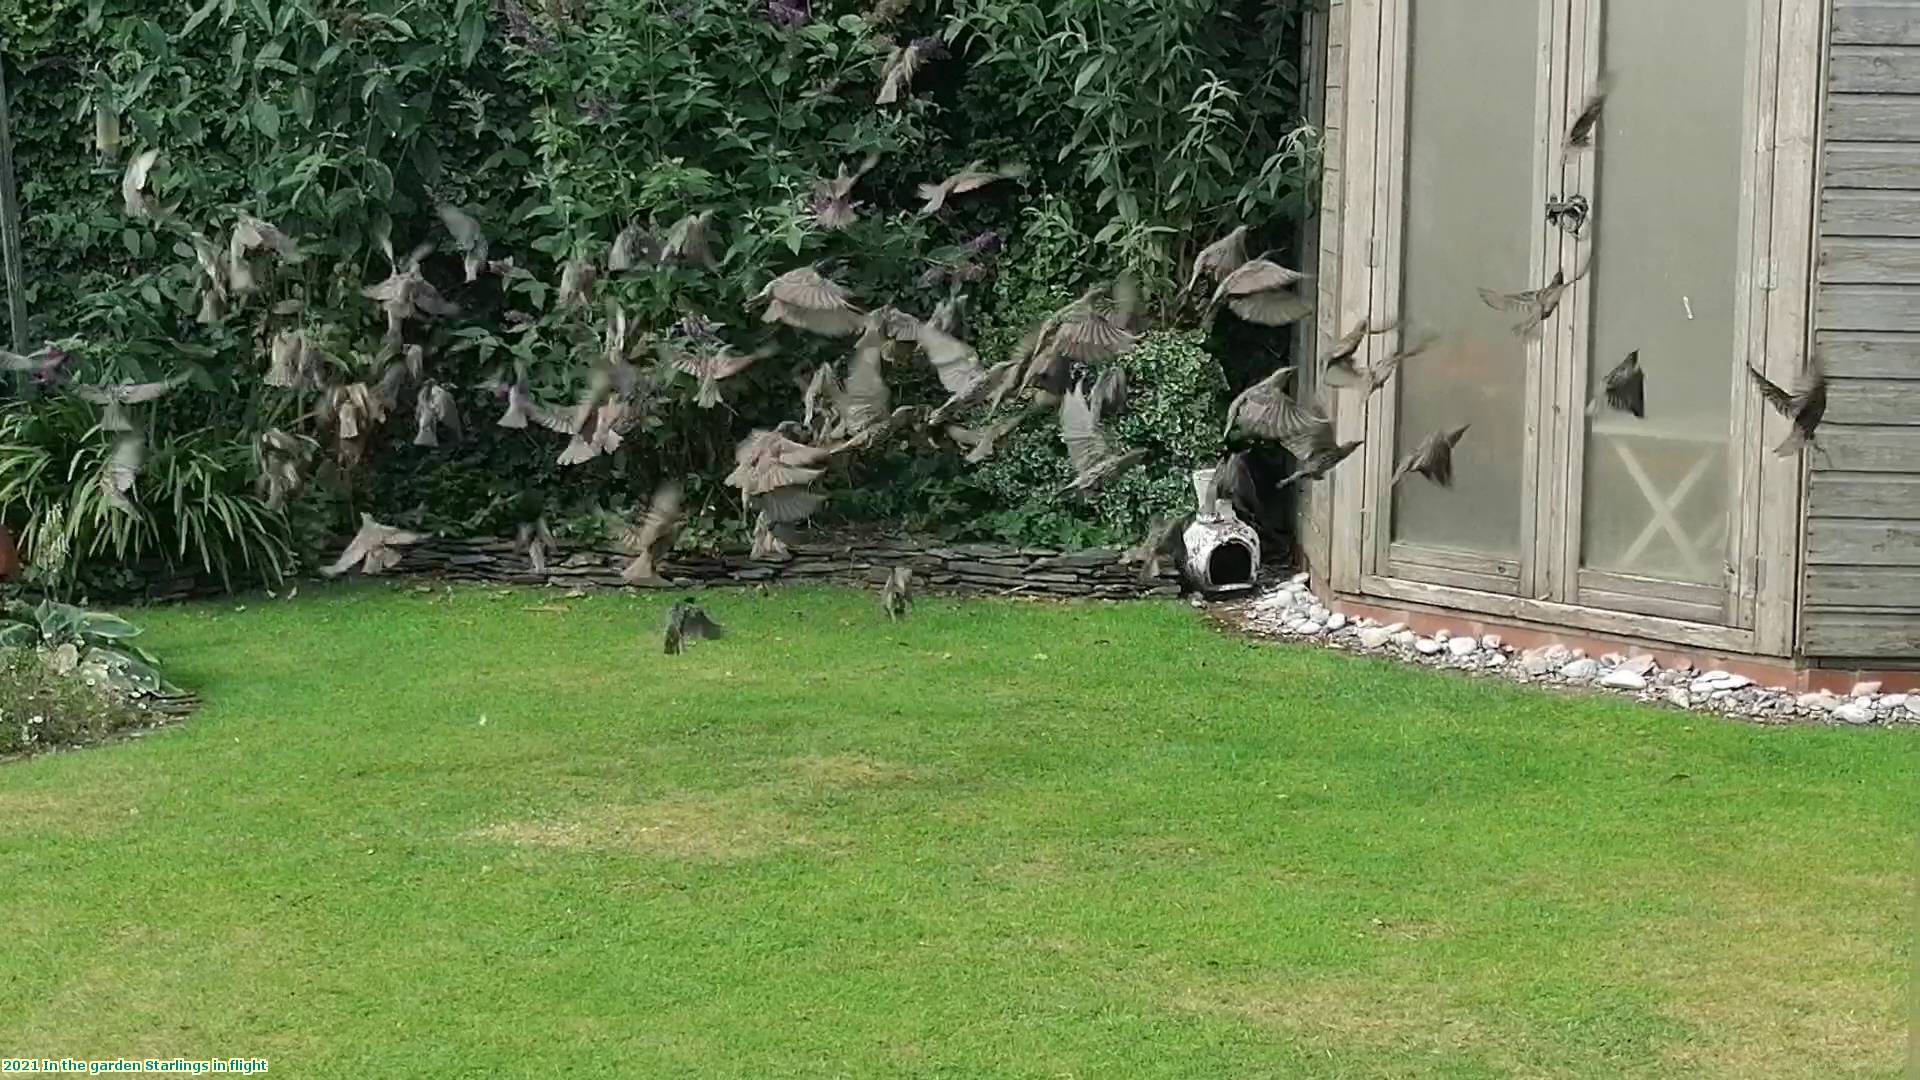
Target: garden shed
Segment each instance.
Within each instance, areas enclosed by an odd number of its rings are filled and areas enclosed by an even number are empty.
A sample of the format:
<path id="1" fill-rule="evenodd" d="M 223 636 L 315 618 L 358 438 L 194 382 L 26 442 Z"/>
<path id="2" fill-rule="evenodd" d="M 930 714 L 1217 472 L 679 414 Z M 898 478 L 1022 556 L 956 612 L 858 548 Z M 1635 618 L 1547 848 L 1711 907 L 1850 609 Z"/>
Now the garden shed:
<path id="1" fill-rule="evenodd" d="M 1381 393 L 1330 395 L 1342 439 L 1365 438 L 1365 448 L 1302 502 L 1300 530 L 1317 585 L 1344 603 L 1725 655 L 1809 672 L 1920 669 L 1920 3 L 1820 0 L 1333 0 L 1313 35 L 1327 167 L 1316 239 L 1319 352 L 1362 321 L 1395 328 L 1364 345 L 1371 360 L 1389 356 L 1419 335 L 1432 341 Z M 1791 389 L 1814 356 L 1827 372 L 1830 404 L 1814 450 L 1777 455 L 1792 426 L 1755 391 L 1745 367 Z M 1430 432 L 1467 424 L 1452 487 L 1391 482 L 1397 461 Z M 1559 274 L 1573 283 L 1537 334 L 1515 333 L 1515 314 L 1481 302 L 1479 287 L 1506 293 L 1549 286 Z M 1645 416 L 1591 405 L 1611 368 L 1636 351 L 1645 377 Z M 1589 146 L 1569 145 L 1568 132 L 1600 88 L 1606 101 Z"/>

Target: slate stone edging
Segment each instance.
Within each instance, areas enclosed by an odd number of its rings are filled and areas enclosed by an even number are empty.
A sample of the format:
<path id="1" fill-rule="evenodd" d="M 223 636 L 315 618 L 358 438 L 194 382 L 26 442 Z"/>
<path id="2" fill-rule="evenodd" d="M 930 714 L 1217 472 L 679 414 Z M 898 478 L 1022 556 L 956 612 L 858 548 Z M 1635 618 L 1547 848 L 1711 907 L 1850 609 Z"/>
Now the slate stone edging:
<path id="1" fill-rule="evenodd" d="M 894 566 L 908 566 L 916 572 L 916 587 L 926 592 L 1124 599 L 1177 597 L 1182 592 L 1179 576 L 1171 570 L 1142 582 L 1138 567 L 1123 563 L 1121 551 L 1105 548 L 1065 552 L 1053 549 L 976 543 L 954 544 L 904 539 L 819 537 L 790 545 L 792 556 L 784 561 L 753 560 L 744 552 L 674 555 L 661 566 L 665 580 L 641 586 L 671 590 L 696 585 L 744 585 L 764 583 L 823 582 L 858 585 L 879 585 Z M 565 549 L 549 559 L 545 574 L 535 572 L 527 558 L 502 538 L 435 538 L 407 550 L 398 572 L 496 584 L 549 585 L 564 587 L 627 587 L 620 574 L 630 557 L 607 549 Z"/>

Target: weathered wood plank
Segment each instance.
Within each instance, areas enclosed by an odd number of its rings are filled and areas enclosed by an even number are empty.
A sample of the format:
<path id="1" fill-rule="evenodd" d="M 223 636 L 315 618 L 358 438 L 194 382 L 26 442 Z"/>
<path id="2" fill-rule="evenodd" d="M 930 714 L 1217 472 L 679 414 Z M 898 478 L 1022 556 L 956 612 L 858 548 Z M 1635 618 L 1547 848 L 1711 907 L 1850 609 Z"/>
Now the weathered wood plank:
<path id="1" fill-rule="evenodd" d="M 1907 612 L 1920 612 L 1920 567 L 1857 567 L 1813 566 L 1808 569 L 1805 586 L 1806 604 L 1809 609 L 1824 607 L 1853 607 L 1898 609 Z"/>
<path id="2" fill-rule="evenodd" d="M 1815 470 L 1877 472 L 1920 473 L 1920 431 L 1912 427 L 1877 426 L 1849 426 L 1828 424 L 1819 429 L 1818 441 L 1823 451 L 1812 455 Z"/>
<path id="3" fill-rule="evenodd" d="M 1920 378 L 1920 334 L 1831 332 L 1822 331 L 1817 337 L 1816 344 L 1830 377 L 1889 378 Z"/>
<path id="4" fill-rule="evenodd" d="M 1884 521 L 1905 519 L 1920 523 L 1920 475 L 1815 472 L 1809 482 L 1809 516 L 1815 518 L 1862 518 Z"/>
<path id="5" fill-rule="evenodd" d="M 1832 40 L 1835 45 L 1920 45 L 1920 6 L 1898 2 L 1860 2 L 1856 0 L 1834 0 Z"/>
<path id="6" fill-rule="evenodd" d="M 1822 221 L 1824 234 L 1830 236 L 1920 236 L 1920 191 L 1888 190 L 1842 190 L 1827 190 L 1822 202 Z"/>
<path id="7" fill-rule="evenodd" d="M 1816 327 L 1827 330 L 1920 332 L 1920 288 L 1900 286 L 1826 285 L 1818 290 L 1815 307 Z"/>
<path id="8" fill-rule="evenodd" d="M 1824 177 L 1827 188 L 1920 189 L 1920 143 L 1885 143 L 1829 142 L 1826 147 Z"/>
<path id="9" fill-rule="evenodd" d="M 1920 654 L 1920 613 L 1852 613 L 1808 611 L 1805 617 L 1803 628 L 1803 650 L 1808 656 L 1829 657 L 1886 658 L 1908 660 Z"/>
<path id="10" fill-rule="evenodd" d="M 1827 237 L 1822 242 L 1819 254 L 1819 281 L 1829 284 L 1920 284 L 1920 237 Z"/>
<path id="11" fill-rule="evenodd" d="M 1834 93 L 1828 97 L 1827 128 L 1828 138 L 1869 142 L 1911 142 L 1920 139 L 1920 96 Z"/>
<path id="12" fill-rule="evenodd" d="M 1849 379 L 1830 378 L 1829 383 L 1829 406 L 1825 417 L 1828 423 L 1848 425 L 1920 426 L 1920 380 Z"/>
<path id="13" fill-rule="evenodd" d="M 1882 522 L 1861 520 L 1813 519 L 1808 526 L 1807 560 L 1809 565 L 1880 566 L 1920 567 L 1920 525 L 1913 522 Z"/>
<path id="14" fill-rule="evenodd" d="M 1837 45 L 1830 51 L 1829 86 L 1834 93 L 1863 93 L 1912 94 L 1920 83 L 1920 46 Z"/>

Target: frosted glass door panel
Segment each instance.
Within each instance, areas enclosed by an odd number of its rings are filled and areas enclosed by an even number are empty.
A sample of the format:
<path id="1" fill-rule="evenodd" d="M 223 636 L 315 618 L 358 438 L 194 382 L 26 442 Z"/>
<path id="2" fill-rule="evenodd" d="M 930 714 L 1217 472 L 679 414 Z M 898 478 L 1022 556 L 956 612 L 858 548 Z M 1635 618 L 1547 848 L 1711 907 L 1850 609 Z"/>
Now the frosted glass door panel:
<path id="1" fill-rule="evenodd" d="M 1594 200 L 1590 393 L 1599 394 L 1607 373 L 1635 350 L 1645 377 L 1645 419 L 1605 407 L 1587 420 L 1582 541 L 1584 567 L 1699 585 L 1724 585 L 1731 482 L 1727 463 L 1736 344 L 1734 312 L 1739 239 L 1749 0 L 1605 0 L 1601 51 L 1610 89 L 1594 150 L 1599 170 Z"/>
<path id="2" fill-rule="evenodd" d="M 1524 442 L 1527 348 L 1510 330 L 1516 316 L 1482 305 L 1476 285 L 1512 291 L 1533 285 L 1532 247 L 1542 219 L 1534 188 L 1541 12 L 1539 0 L 1418 0 L 1411 4 L 1401 331 L 1406 340 L 1435 337 L 1437 345 L 1406 364 L 1389 392 L 1398 393 L 1394 456 L 1402 455 L 1433 431 L 1471 424 L 1473 428 L 1456 450 L 1454 487 L 1444 490 L 1416 478 L 1401 485 L 1393 498 L 1394 541 L 1505 558 L 1519 558 L 1522 539 L 1522 477 L 1528 463 Z"/>

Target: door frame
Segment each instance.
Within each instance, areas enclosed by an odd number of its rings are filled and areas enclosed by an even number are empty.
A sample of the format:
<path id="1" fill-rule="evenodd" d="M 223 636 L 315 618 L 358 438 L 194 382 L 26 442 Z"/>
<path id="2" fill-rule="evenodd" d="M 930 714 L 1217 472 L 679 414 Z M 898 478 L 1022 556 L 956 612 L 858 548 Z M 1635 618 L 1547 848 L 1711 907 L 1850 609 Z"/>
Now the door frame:
<path id="1" fill-rule="evenodd" d="M 1330 404 L 1342 438 L 1367 437 L 1359 461 L 1333 473 L 1331 499 L 1313 499 L 1319 533 L 1332 539 L 1327 579 L 1337 593 L 1456 608 L 1502 617 L 1734 651 L 1788 656 L 1793 644 L 1804 461 L 1778 459 L 1764 449 L 1783 436 L 1778 418 L 1759 408 L 1744 379 L 1733 379 L 1727 618 L 1712 619 L 1700 588 L 1581 569 L 1579 545 L 1589 280 L 1571 289 L 1562 315 L 1530 350 L 1524 445 L 1535 448 L 1522 495 L 1535 509 L 1524 521 L 1517 591 L 1499 568 L 1391 543 L 1386 531 L 1395 405 L 1389 395 L 1338 394 Z M 1820 92 L 1826 49 L 1828 0 L 1754 0 L 1757 18 L 1750 20 L 1746 139 L 1736 329 L 1742 344 L 1733 360 L 1752 363 L 1777 381 L 1793 378 L 1808 347 Z M 1399 300 L 1405 155 L 1410 0 L 1345 0 L 1344 161 L 1337 249 L 1321 272 L 1337 285 L 1337 315 L 1323 322 L 1322 343 L 1363 319 L 1391 319 Z M 1544 132 L 1562 131 L 1599 53 L 1601 0 L 1542 0 L 1539 112 Z M 1542 281 L 1565 256 L 1563 233 L 1543 219 L 1534 254 Z M 1591 194 L 1592 154 L 1568 162 L 1569 188 Z M 1536 193 L 1543 206 L 1559 155 L 1547 150 L 1536 161 Z M 1364 342 L 1363 357 L 1375 360 L 1400 344 L 1394 332 Z M 1565 71 L 1555 71 L 1553 56 L 1569 56 Z"/>

